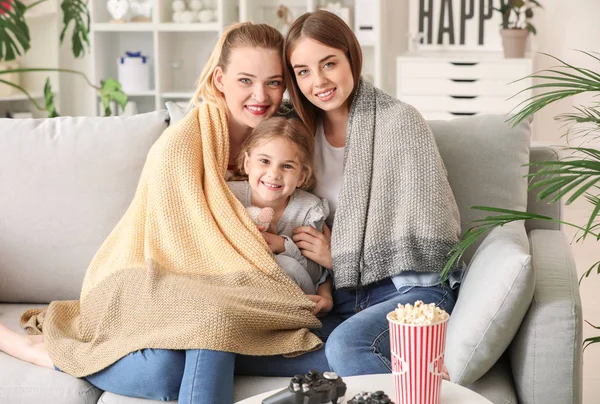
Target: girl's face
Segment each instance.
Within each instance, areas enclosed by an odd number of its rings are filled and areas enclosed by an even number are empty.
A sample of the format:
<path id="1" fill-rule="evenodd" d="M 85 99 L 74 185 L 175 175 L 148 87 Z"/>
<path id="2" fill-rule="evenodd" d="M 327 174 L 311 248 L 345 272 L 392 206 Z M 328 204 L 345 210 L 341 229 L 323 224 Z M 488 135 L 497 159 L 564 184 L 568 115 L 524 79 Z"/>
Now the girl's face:
<path id="1" fill-rule="evenodd" d="M 223 93 L 229 113 L 229 119 L 233 119 L 237 124 L 253 128 L 257 126 L 262 120 L 271 116 L 276 112 L 280 105 L 285 88 L 283 82 L 283 70 L 281 56 L 275 49 L 244 47 L 232 49 L 229 62 L 225 71 L 220 67 L 216 68 L 213 79 L 218 90 Z"/>
<path id="2" fill-rule="evenodd" d="M 280 137 L 275 137 L 260 143 L 245 155 L 244 170 L 248 175 L 252 193 L 252 204 L 259 207 L 277 207 L 286 202 L 295 189 L 303 183 L 306 177 L 300 158 L 300 153 L 298 147 L 287 139 Z"/>
<path id="3" fill-rule="evenodd" d="M 309 38 L 301 38 L 291 53 L 290 62 L 294 70 L 295 79 L 301 92 L 312 104 L 326 112 L 332 112 L 341 108 L 348 109 L 347 101 L 354 87 L 354 81 L 349 61 L 343 51 L 325 45 Z"/>

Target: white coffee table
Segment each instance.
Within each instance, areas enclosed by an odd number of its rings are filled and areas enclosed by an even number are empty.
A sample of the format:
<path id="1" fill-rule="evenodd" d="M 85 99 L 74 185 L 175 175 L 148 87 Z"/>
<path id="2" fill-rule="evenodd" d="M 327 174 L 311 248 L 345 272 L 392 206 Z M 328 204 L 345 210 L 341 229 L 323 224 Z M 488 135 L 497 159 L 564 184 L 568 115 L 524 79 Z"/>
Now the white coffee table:
<path id="1" fill-rule="evenodd" d="M 378 375 L 371 375 L 344 377 L 343 379 L 347 386 L 347 390 L 345 398 L 348 400 L 357 394 L 364 391 L 373 392 L 373 391 L 382 390 L 392 398 L 393 390 L 393 382 L 391 374 L 380 374 Z M 478 394 L 464 387 L 444 380 L 442 386 L 441 404 L 492 404 L 491 402 Z M 257 395 L 238 402 L 235 404 L 261 404 L 263 399 L 281 390 L 280 388 L 272 391 Z"/>

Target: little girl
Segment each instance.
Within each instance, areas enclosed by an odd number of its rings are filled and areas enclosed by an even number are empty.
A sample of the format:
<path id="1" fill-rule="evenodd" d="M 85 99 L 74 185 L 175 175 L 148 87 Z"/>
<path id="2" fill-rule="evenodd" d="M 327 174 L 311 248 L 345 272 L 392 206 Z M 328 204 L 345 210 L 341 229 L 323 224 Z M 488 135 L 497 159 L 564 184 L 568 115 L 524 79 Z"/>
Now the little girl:
<path id="1" fill-rule="evenodd" d="M 291 238 L 294 229 L 301 226 L 311 226 L 321 231 L 329 212 L 327 201 L 306 191 L 314 184 L 313 168 L 314 139 L 298 118 L 274 117 L 260 122 L 243 143 L 238 160 L 240 175 L 234 177 L 227 184 L 237 198 L 245 207 L 254 206 L 262 208 L 271 207 L 274 212 L 272 222 L 263 234 L 281 268 L 293 279 L 306 294 L 315 294 L 318 283 L 322 276 L 322 269 L 319 265 L 303 256 Z"/>

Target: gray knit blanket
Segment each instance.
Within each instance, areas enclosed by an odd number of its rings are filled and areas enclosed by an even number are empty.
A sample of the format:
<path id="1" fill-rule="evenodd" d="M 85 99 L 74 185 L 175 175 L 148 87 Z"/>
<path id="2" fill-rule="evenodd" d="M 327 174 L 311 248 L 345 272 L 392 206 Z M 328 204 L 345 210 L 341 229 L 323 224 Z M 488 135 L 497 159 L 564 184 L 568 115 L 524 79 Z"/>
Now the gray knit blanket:
<path id="1" fill-rule="evenodd" d="M 447 178 L 447 174 L 430 128 L 415 108 L 394 98 L 362 79 L 350 109 L 345 149 L 344 172 L 332 234 L 332 251 L 333 277 L 336 288 L 356 288 L 411 270 L 421 272 L 440 272 L 449 258 L 448 253 L 459 240 L 460 224 L 458 208 Z"/>

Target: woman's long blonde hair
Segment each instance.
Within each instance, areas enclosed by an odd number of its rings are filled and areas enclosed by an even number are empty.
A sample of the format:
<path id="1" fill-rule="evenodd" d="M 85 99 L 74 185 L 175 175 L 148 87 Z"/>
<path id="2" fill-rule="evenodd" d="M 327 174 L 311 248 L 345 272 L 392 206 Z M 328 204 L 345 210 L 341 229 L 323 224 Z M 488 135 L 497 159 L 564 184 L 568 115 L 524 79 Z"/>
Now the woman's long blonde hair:
<path id="1" fill-rule="evenodd" d="M 266 24 L 254 24 L 250 22 L 243 22 L 229 26 L 219 39 L 211 55 L 198 79 L 195 93 L 190 102 L 190 108 L 198 105 L 201 101 L 210 103 L 224 109 L 226 108 L 225 100 L 223 95 L 216 87 L 213 80 L 213 76 L 216 68 L 219 67 L 225 72 L 229 62 L 231 53 L 234 48 L 245 47 L 256 47 L 275 50 L 279 55 L 283 55 L 283 45 L 284 41 L 281 33 L 273 27 Z"/>

